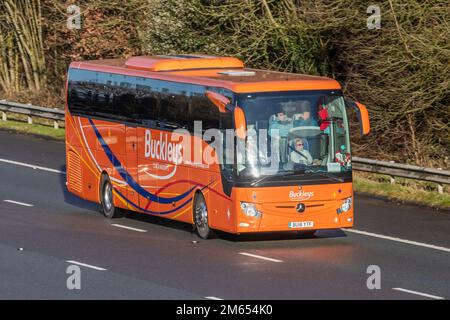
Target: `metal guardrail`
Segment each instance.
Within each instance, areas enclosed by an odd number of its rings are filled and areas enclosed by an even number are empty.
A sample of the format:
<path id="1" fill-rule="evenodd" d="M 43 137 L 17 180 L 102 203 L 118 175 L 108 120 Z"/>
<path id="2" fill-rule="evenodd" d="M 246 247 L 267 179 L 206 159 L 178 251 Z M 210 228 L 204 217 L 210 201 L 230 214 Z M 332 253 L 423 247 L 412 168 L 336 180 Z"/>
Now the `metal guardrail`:
<path id="1" fill-rule="evenodd" d="M 391 177 L 391 183 L 395 183 L 395 177 L 401 177 L 416 180 L 432 182 L 437 184 L 439 194 L 444 192 L 443 184 L 450 184 L 450 171 L 437 169 L 428 168 L 411 165 L 376 160 L 357 157 L 352 157 L 352 167 L 354 170 L 373 173 L 388 175 Z M 29 104 L 24 104 L 0 100 L 0 111 L 3 121 L 7 121 L 7 113 L 15 113 L 27 115 L 29 124 L 33 123 L 32 117 L 38 117 L 53 120 L 55 130 L 59 127 L 58 121 L 64 121 L 64 111 L 58 109 L 54 109 L 36 106 Z"/>
<path id="2" fill-rule="evenodd" d="M 428 168 L 417 166 L 376 160 L 357 157 L 352 157 L 352 168 L 355 170 L 373 173 L 388 175 L 391 177 L 391 183 L 395 184 L 395 177 L 401 177 L 410 179 L 437 183 L 439 194 L 444 192 L 443 184 L 450 184 L 450 171 L 439 169 Z"/>
<path id="3" fill-rule="evenodd" d="M 36 106 L 29 104 L 23 104 L 14 102 L 10 102 L 5 100 L 0 100 L 0 109 L 1 117 L 3 121 L 7 121 L 7 112 L 12 113 L 27 115 L 27 119 L 29 124 L 33 124 L 33 117 L 43 118 L 46 119 L 53 120 L 53 124 L 55 129 L 59 128 L 59 121 L 64 121 L 64 111 L 59 109 L 55 109 Z"/>

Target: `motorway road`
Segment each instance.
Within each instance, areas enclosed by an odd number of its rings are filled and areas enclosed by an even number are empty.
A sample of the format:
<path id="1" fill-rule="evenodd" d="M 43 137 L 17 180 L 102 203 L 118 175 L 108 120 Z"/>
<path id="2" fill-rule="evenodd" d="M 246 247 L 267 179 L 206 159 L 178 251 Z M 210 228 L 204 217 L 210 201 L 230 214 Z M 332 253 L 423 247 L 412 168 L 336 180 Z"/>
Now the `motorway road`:
<path id="1" fill-rule="evenodd" d="M 249 236 L 238 239 L 222 234 L 214 240 L 192 242 L 199 239 L 187 225 L 135 214 L 125 218 L 109 221 L 100 214 L 98 205 L 83 201 L 66 192 L 64 170 L 64 143 L 0 131 L 0 299 L 200 299 L 427 299 L 450 298 L 450 212 L 393 203 L 362 196 L 356 196 L 356 225 L 353 231 L 320 231 L 315 238 L 299 239 L 290 234 Z M 67 290 L 67 266 L 80 263 L 81 277 L 81 290 Z M 366 283 L 369 276 L 366 271 L 369 265 L 378 265 L 381 271 L 381 289 L 368 290 Z M 32 169 L 23 164 L 31 164 L 57 170 Z"/>

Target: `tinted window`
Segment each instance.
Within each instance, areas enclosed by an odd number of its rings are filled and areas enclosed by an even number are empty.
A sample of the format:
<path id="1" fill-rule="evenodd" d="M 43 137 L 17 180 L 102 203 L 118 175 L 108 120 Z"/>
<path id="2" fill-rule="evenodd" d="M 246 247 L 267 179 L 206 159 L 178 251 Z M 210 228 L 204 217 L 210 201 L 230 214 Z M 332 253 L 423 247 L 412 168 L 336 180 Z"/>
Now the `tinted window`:
<path id="1" fill-rule="evenodd" d="M 202 120 L 203 130 L 211 128 L 219 128 L 221 115 L 217 108 L 205 97 L 204 93 L 207 88 L 197 85 L 129 76 L 76 69 L 69 69 L 68 104 L 70 112 L 80 115 L 97 117 L 137 123 L 146 126 L 156 126 L 159 122 L 162 129 L 174 129 L 180 127 L 188 128 L 193 130 L 193 120 Z M 230 119 L 222 119 L 226 128 L 231 126 Z"/>
<path id="2" fill-rule="evenodd" d="M 166 93 L 162 93 L 160 101 L 160 112 L 159 117 L 162 127 L 171 128 L 178 127 L 182 127 L 187 128 L 188 124 L 188 111 L 187 113 L 188 100 L 186 96 L 182 95 Z"/>
<path id="3" fill-rule="evenodd" d="M 69 83 L 68 89 L 69 93 L 68 100 L 69 110 L 74 113 L 81 115 L 105 117 L 110 117 L 113 113 L 113 101 L 110 88 L 100 83 L 99 78 L 99 73 L 82 70 L 70 70 Z"/>
<path id="4" fill-rule="evenodd" d="M 113 95 L 112 103 L 113 107 L 110 114 L 109 115 L 113 118 L 119 119 L 122 120 L 127 120 L 128 118 L 127 116 L 133 107 L 133 102 L 134 96 L 131 94 L 124 92 L 118 92 Z"/>
<path id="5" fill-rule="evenodd" d="M 136 122 L 146 126 L 155 126 L 158 118 L 159 102 L 159 93 L 151 91 L 151 87 L 141 87 L 137 89 L 135 100 L 135 104 L 134 113 L 132 116 L 133 120 Z"/>
<path id="6" fill-rule="evenodd" d="M 213 128 L 218 130 L 220 127 L 220 113 L 216 106 L 205 96 L 199 97 L 195 96 L 190 98 L 189 110 L 191 121 L 190 125 L 192 130 L 193 130 L 194 121 L 202 121 L 202 129 L 205 130 Z"/>

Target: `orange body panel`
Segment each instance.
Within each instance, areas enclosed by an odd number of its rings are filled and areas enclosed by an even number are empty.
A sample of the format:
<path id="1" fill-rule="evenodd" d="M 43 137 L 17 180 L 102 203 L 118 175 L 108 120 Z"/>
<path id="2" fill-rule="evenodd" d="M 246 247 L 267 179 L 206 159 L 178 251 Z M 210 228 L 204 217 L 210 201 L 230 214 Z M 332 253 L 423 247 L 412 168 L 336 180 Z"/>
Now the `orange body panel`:
<path id="1" fill-rule="evenodd" d="M 303 228 L 301 230 L 314 229 L 332 229 L 353 226 L 353 208 L 345 213 L 338 214 L 337 210 L 341 205 L 343 199 L 353 196 L 352 183 L 343 183 L 339 184 L 334 184 L 310 186 L 304 186 L 299 190 L 299 185 L 279 187 L 253 188 L 251 189 L 239 188 L 234 189 L 233 199 L 240 199 L 236 201 L 235 210 L 237 213 L 237 233 L 250 232 L 266 232 L 292 230 L 287 225 L 292 222 L 299 222 L 312 221 L 314 226 Z M 248 217 L 240 212 L 239 201 L 255 203 L 257 210 L 261 212 L 261 218 Z M 304 212 L 300 213 L 296 212 L 296 205 L 300 202 L 305 204 L 306 208 Z"/>
<path id="2" fill-rule="evenodd" d="M 67 140 L 66 144 L 68 180 L 68 189 L 82 198 L 99 203 L 99 192 L 101 173 L 106 172 L 112 180 L 115 192 L 114 202 L 118 207 L 192 223 L 192 203 L 195 192 L 200 191 L 204 194 L 211 211 L 210 223 L 213 227 L 227 231 L 233 231 L 234 226 L 227 217 L 225 207 L 231 209 L 231 198 L 225 195 L 222 189 L 220 173 L 217 164 L 209 167 L 205 166 L 191 166 L 184 164 L 176 164 L 169 161 L 161 148 L 157 148 L 156 152 L 160 156 L 152 155 L 146 158 L 146 136 L 150 132 L 151 138 L 158 142 L 173 143 L 169 132 L 142 128 L 127 127 L 116 123 L 108 124 L 102 120 L 89 120 L 82 117 L 72 116 L 67 112 L 66 117 L 68 125 L 66 130 Z M 195 138 L 191 147 L 193 159 L 201 156 L 201 150 L 206 147 L 201 139 Z M 181 199 L 168 202 L 159 202 L 149 198 L 146 193 L 166 199 L 175 198 L 184 194 Z M 114 158 L 114 162 L 102 145 L 106 144 Z M 135 185 L 131 184 L 130 179 L 134 180 Z M 202 147 L 194 149 L 197 144 Z M 74 161 L 75 156 L 79 161 Z M 222 205 L 228 203 L 227 207 Z M 81 184 L 82 188 L 77 187 Z"/>
<path id="3" fill-rule="evenodd" d="M 183 144 L 180 140 L 173 139 L 171 132 L 76 116 L 66 111 L 67 186 L 69 191 L 84 199 L 99 203 L 99 193 L 101 174 L 106 171 L 114 187 L 114 202 L 117 207 L 176 220 L 193 223 L 193 203 L 196 192 L 202 192 L 206 199 L 209 223 L 212 228 L 234 233 L 298 230 L 289 227 L 289 223 L 311 221 L 313 225 L 305 229 L 327 229 L 353 226 L 353 208 L 345 213 L 337 213 L 343 199 L 353 196 L 352 183 L 340 183 L 302 186 L 301 190 L 295 182 L 290 186 L 255 188 L 241 188 L 233 187 L 230 195 L 224 193 L 219 164 L 207 165 L 202 160 L 200 166 L 186 163 L 185 154 L 191 154 L 190 159 L 201 159 L 203 150 L 208 146 L 202 139 L 194 136 L 190 145 Z M 182 69 L 185 65 L 171 61 L 155 62 L 149 67 L 142 64 L 142 58 L 132 61 L 134 68 L 127 68 L 123 60 L 83 62 L 72 63 L 70 68 L 77 68 L 179 82 L 213 86 L 240 92 L 340 89 L 339 84 L 333 79 L 256 70 L 254 78 L 242 76 L 231 79 L 220 74 L 220 69 L 172 71 L 168 72 L 149 72 L 158 69 Z M 245 216 L 241 211 L 240 201 L 254 203 L 262 215 L 258 218 Z M 300 201 L 306 205 L 305 212 L 297 213 L 295 205 Z M 183 156 L 183 163 L 179 163 L 173 158 L 180 149 Z M 223 60 L 224 66 L 228 63 L 239 65 L 235 60 Z"/>
<path id="4" fill-rule="evenodd" d="M 214 67 L 227 68 L 243 68 L 243 63 L 238 59 L 230 57 L 200 56 L 189 56 L 195 59 L 174 59 L 170 57 L 158 56 L 150 57 L 140 56 L 138 57 L 132 57 L 125 62 L 126 67 L 139 70 L 158 72 L 159 71 L 165 71 L 189 69 L 202 69 Z M 188 55 L 184 55 L 185 57 L 189 57 Z"/>

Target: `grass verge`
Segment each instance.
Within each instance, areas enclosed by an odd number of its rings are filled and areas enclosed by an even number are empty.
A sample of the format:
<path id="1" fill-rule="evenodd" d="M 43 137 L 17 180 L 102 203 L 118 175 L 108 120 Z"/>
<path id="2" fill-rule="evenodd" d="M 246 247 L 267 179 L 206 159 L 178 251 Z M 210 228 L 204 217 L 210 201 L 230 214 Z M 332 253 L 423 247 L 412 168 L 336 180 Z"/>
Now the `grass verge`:
<path id="1" fill-rule="evenodd" d="M 378 196 L 391 200 L 403 202 L 406 202 L 444 209 L 450 209 L 450 194 L 446 193 L 440 194 L 436 191 L 429 191 L 413 186 L 407 186 L 399 184 L 392 184 L 385 182 L 379 182 L 355 175 L 353 182 L 354 190 L 356 192 Z"/>
<path id="2" fill-rule="evenodd" d="M 53 127 L 39 124 L 30 124 L 18 121 L 13 120 L 3 121 L 0 120 L 0 129 L 15 131 L 27 134 L 31 134 L 36 135 L 48 137 L 59 140 L 65 140 L 65 131 L 63 128 L 55 129 Z"/>

